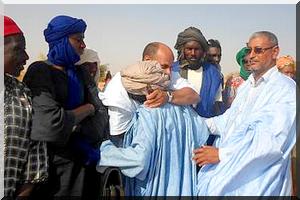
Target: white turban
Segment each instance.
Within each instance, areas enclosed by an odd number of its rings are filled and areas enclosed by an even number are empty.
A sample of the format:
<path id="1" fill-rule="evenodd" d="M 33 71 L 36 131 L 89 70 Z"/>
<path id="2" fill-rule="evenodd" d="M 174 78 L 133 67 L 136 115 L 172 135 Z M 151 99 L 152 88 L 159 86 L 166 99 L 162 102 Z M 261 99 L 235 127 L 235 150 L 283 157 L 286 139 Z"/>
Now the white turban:
<path id="1" fill-rule="evenodd" d="M 80 60 L 75 64 L 77 65 L 81 65 L 87 62 L 93 63 L 96 62 L 97 64 L 97 71 L 95 77 L 95 81 L 97 84 L 100 76 L 99 65 L 100 67 L 100 60 L 98 56 L 98 53 L 95 51 L 94 50 L 85 48 L 83 53 L 80 57 Z"/>

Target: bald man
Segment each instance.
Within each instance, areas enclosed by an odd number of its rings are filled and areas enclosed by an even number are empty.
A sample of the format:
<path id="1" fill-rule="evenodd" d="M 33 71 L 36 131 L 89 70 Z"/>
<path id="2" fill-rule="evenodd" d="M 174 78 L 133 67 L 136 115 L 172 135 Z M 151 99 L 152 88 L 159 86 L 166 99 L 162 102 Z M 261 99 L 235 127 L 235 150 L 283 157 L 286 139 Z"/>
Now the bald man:
<path id="1" fill-rule="evenodd" d="M 170 75 L 170 79 L 171 83 L 169 88 L 166 90 L 157 89 L 146 95 L 146 100 L 143 104 L 150 108 L 160 107 L 168 102 L 177 105 L 189 105 L 198 103 L 200 98 L 199 96 L 191 84 L 185 79 L 181 78 L 178 72 L 174 72 L 170 69 L 174 60 L 174 56 L 171 49 L 165 44 L 158 42 L 153 42 L 148 44 L 147 44 L 143 51 L 142 60 L 145 61 L 153 60 L 158 62 L 164 70 L 166 74 Z M 99 94 L 100 99 L 102 99 L 104 105 L 108 106 L 108 110 L 110 118 L 110 133 L 112 142 L 117 146 L 121 146 L 123 141 L 124 134 L 128 129 L 133 116 L 138 107 L 141 103 L 131 98 L 130 98 L 121 81 L 121 77 L 120 73 L 117 73 L 108 84 L 104 92 Z"/>

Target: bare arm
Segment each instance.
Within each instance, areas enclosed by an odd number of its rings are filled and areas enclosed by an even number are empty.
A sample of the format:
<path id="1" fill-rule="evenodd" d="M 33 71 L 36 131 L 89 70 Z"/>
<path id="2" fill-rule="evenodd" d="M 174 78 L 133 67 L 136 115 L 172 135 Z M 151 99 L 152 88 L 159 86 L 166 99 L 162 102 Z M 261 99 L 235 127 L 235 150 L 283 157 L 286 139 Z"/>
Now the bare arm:
<path id="1" fill-rule="evenodd" d="M 196 104 L 199 102 L 200 98 L 198 94 L 192 89 L 187 87 L 181 89 L 179 89 L 172 92 L 173 96 L 171 103 L 175 104 L 176 105 L 187 105 Z M 163 105 L 168 102 L 168 96 L 166 91 L 163 91 L 159 89 L 155 90 L 146 96 L 147 101 L 144 102 L 145 106 L 152 108 L 159 107 Z"/>
<path id="2" fill-rule="evenodd" d="M 178 105 L 189 105 L 196 104 L 200 101 L 200 97 L 199 96 L 193 89 L 188 87 L 184 87 L 184 88 L 173 91 L 173 96 L 172 103 Z"/>

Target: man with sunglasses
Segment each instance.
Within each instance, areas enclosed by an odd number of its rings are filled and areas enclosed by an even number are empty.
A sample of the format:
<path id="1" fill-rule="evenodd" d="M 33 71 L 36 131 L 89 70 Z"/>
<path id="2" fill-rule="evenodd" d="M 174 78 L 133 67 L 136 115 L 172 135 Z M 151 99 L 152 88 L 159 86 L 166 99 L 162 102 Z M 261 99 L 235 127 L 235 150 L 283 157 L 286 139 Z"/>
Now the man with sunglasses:
<path id="1" fill-rule="evenodd" d="M 198 186 L 198 195 L 203 196 L 210 195 L 221 196 L 230 195 L 238 196 L 242 195 L 251 196 L 291 196 L 291 189 L 290 152 L 296 141 L 296 86 L 295 82 L 279 72 L 276 66 L 276 59 L 279 53 L 279 49 L 277 37 L 273 33 L 266 31 L 261 31 L 253 34 L 250 38 L 247 44 L 249 61 L 249 66 L 251 74 L 247 80 L 241 86 L 232 105 L 223 115 L 205 120 L 212 133 L 218 135 L 217 140 L 217 147 L 203 146 L 193 151 L 195 154 L 193 158 L 198 165 L 203 166 L 198 174 L 199 185 Z"/>

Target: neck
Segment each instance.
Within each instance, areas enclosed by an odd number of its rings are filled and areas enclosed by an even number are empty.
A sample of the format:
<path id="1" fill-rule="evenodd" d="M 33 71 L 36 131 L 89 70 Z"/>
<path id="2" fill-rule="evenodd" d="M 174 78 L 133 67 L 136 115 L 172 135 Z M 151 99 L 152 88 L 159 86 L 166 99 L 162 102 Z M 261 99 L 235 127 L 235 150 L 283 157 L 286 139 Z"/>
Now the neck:
<path id="1" fill-rule="evenodd" d="M 255 82 L 259 80 L 266 72 L 272 68 L 273 67 L 270 67 L 266 69 L 261 71 L 255 71 L 251 72 L 253 73 L 253 75 Z"/>

